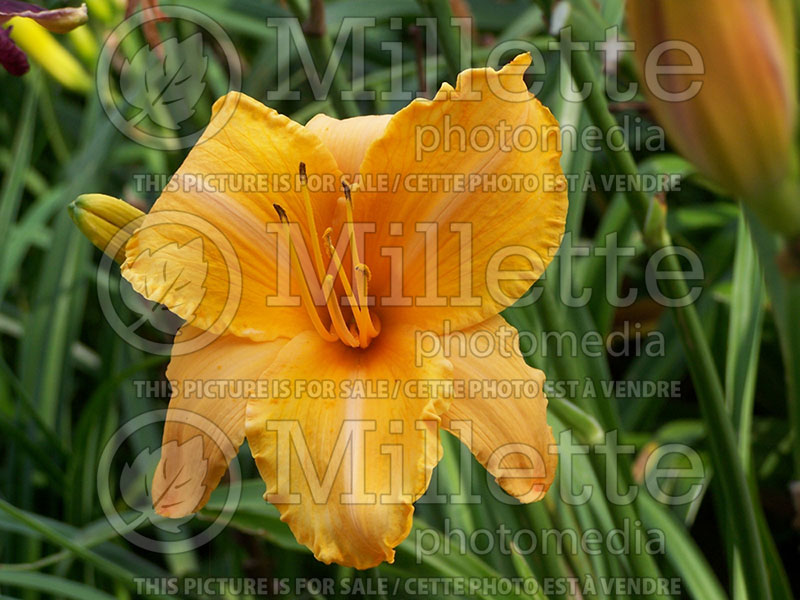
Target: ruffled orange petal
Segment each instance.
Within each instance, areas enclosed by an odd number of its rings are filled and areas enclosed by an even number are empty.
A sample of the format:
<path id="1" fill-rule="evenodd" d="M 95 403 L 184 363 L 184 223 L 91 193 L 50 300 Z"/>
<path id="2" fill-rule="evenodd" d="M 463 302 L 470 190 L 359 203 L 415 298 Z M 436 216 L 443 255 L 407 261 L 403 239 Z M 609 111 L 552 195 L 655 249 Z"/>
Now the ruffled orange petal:
<path id="1" fill-rule="evenodd" d="M 457 388 L 465 390 L 465 396 L 457 395 L 442 417 L 442 426 L 462 440 L 507 493 L 525 503 L 542 499 L 554 479 L 558 461 L 555 441 L 546 420 L 547 399 L 543 390 L 545 379 L 544 372 L 527 366 L 512 335 L 516 332 L 498 315 L 487 321 L 443 340 L 443 346 L 454 367 L 454 378 Z"/>
<path id="2" fill-rule="evenodd" d="M 381 320 L 395 319 L 440 332 L 446 319 L 455 330 L 484 321 L 518 299 L 545 270 L 559 245 L 563 233 L 567 208 L 566 186 L 560 165 L 559 127 L 553 116 L 527 89 L 522 77 L 531 60 L 528 55 L 521 55 L 498 72 L 490 68 L 468 70 L 460 74 L 455 89 L 445 83 L 433 100 L 416 100 L 393 116 L 381 137 L 370 146 L 360 168 L 365 185 L 353 193 L 357 221 L 377 224 L 377 233 L 366 240 L 366 261 L 372 270 L 371 290 L 378 296 L 394 295 L 380 301 L 396 305 L 380 311 Z M 403 305 L 387 254 L 387 247 L 403 247 L 402 294 L 412 299 L 411 305 Z M 438 262 L 426 267 L 426 235 L 416 229 L 435 228 L 438 239 Z M 498 274 L 506 281 L 494 281 Z"/>
<path id="3" fill-rule="evenodd" d="M 205 347 L 190 354 L 173 356 L 167 370 L 167 377 L 173 389 L 164 430 L 160 461 L 153 479 L 152 500 L 157 513 L 176 518 L 196 512 L 207 502 L 211 493 L 217 486 L 229 463 L 235 456 L 244 438 L 246 396 L 259 393 L 254 382 L 288 340 L 259 343 L 225 334 Z M 197 336 L 201 332 L 185 326 L 176 337 L 176 343 L 181 343 L 185 338 Z"/>
<path id="4" fill-rule="evenodd" d="M 216 333 L 224 331 L 262 341 L 295 335 L 309 326 L 308 316 L 298 304 L 297 286 L 286 287 L 286 267 L 277 275 L 279 228 L 268 232 L 268 225 L 280 223 L 272 203 L 278 203 L 287 211 L 290 220 L 299 223 L 307 244 L 311 244 L 298 179 L 299 162 L 306 162 L 317 223 L 330 223 L 336 203 L 340 173 L 333 157 L 318 138 L 295 122 L 243 94 L 232 93 L 215 102 L 212 122 L 127 245 L 122 274 L 140 294 L 163 304 L 195 326 Z"/>
<path id="5" fill-rule="evenodd" d="M 340 120 L 320 113 L 314 117 L 306 124 L 306 128 L 317 135 L 334 156 L 341 171 L 350 176 L 358 173 L 368 147 L 375 140 L 382 134 L 393 115 L 370 115 L 348 118 Z"/>
<path id="6" fill-rule="evenodd" d="M 413 502 L 424 493 L 441 452 L 438 436 L 439 416 L 447 404 L 441 395 L 437 399 L 425 391 L 428 381 L 448 386 L 452 368 L 447 360 L 431 360 L 416 368 L 412 331 L 381 334 L 366 351 L 336 345 L 336 353 L 314 333 L 301 334 L 287 344 L 263 376 L 290 391 L 286 397 L 248 402 L 245 434 L 268 490 L 264 498 L 276 505 L 298 541 L 309 547 L 319 561 L 364 569 L 394 559 L 394 549 L 408 534 L 412 524 Z"/>

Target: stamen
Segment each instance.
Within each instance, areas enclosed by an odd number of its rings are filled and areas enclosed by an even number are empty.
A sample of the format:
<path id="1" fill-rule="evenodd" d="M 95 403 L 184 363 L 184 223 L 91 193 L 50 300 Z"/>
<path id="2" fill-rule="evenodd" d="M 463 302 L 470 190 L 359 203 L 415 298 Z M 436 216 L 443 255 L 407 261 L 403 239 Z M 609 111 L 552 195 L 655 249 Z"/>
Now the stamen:
<path id="1" fill-rule="evenodd" d="M 325 241 L 327 253 L 331 256 L 335 264 L 336 269 L 342 283 L 352 311 L 358 327 L 358 335 L 361 347 L 366 347 L 363 343 L 365 339 L 365 334 L 373 330 L 374 328 L 371 323 L 369 316 L 368 309 L 359 306 L 353 293 L 353 289 L 347 276 L 346 271 L 336 250 L 332 242 L 332 230 L 329 226 L 323 235 Z"/>
<path id="2" fill-rule="evenodd" d="M 319 316 L 316 305 L 313 302 L 312 296 L 297 256 L 292 250 L 294 245 L 292 240 L 288 217 L 284 209 L 279 204 L 273 204 L 273 207 L 278 215 L 283 226 L 289 251 L 292 266 L 298 275 L 301 291 L 302 303 L 308 314 L 316 331 L 327 341 L 336 341 L 337 337 L 325 328 Z"/>
<path id="3" fill-rule="evenodd" d="M 327 253 L 333 260 L 338 273 L 341 279 L 347 296 L 352 300 L 351 304 L 356 307 L 353 291 L 346 273 L 340 258 L 332 242 L 332 228 L 328 227 L 323 234 L 323 238 L 326 246 Z"/>
<path id="4" fill-rule="evenodd" d="M 328 310 L 331 316 L 333 328 L 340 339 L 345 343 L 353 347 L 359 347 L 359 340 L 351 333 L 346 324 L 340 307 L 338 301 L 338 295 L 333 291 L 334 283 L 334 278 L 331 274 L 325 276 L 323 283 L 323 289 L 327 302 Z"/>
<path id="5" fill-rule="evenodd" d="M 347 223 L 350 239 L 351 251 L 354 267 L 356 271 L 356 290 L 358 294 L 358 299 L 359 307 L 363 312 L 366 317 L 366 323 L 367 327 L 360 327 L 360 339 L 365 348 L 364 342 L 369 343 L 369 338 L 374 337 L 379 333 L 379 328 L 375 326 L 371 318 L 368 304 L 367 281 L 371 276 L 371 273 L 366 265 L 360 261 L 355 235 L 353 205 L 350 186 L 343 181 L 342 186 L 346 201 Z M 362 276 L 358 277 L 359 267 L 361 267 Z"/>
<path id="6" fill-rule="evenodd" d="M 346 201 L 346 205 L 347 223 L 350 240 L 352 259 L 355 266 L 362 264 L 359 257 L 355 234 L 352 200 L 350 188 L 347 183 L 342 182 L 342 185 Z M 360 308 L 366 306 L 366 298 L 362 289 L 360 289 L 357 282 L 356 288 L 358 293 L 358 300 Z"/>
<path id="7" fill-rule="evenodd" d="M 318 238 L 314 214 L 308 187 L 308 180 L 305 162 L 299 162 L 299 175 L 301 187 L 301 194 L 303 198 L 310 234 L 312 241 L 312 247 L 318 276 L 320 280 L 324 277 L 325 270 Z"/>

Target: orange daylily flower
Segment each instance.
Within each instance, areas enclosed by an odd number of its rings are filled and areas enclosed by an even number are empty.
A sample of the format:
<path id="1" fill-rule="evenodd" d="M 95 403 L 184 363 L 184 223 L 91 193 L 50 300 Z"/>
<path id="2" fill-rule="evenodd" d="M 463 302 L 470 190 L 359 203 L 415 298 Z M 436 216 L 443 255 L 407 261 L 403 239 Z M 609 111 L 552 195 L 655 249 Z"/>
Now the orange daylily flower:
<path id="1" fill-rule="evenodd" d="M 439 428 L 454 431 L 510 495 L 526 502 L 540 500 L 552 482 L 557 464 L 555 444 L 546 417 L 543 373 L 528 366 L 504 335 L 500 311 L 518 299 L 543 272 L 561 242 L 567 207 L 555 118 L 527 89 L 522 77 L 531 60 L 523 54 L 500 70 L 474 68 L 460 74 L 455 88 L 445 83 L 433 100 L 418 99 L 395 114 L 338 120 L 318 115 L 304 127 L 241 93 L 218 100 L 210 126 L 127 244 L 122 273 L 137 291 L 187 320 L 175 343 L 212 331 L 219 337 L 191 354 L 174 353 L 166 375 L 170 381 L 249 380 L 288 383 L 293 393 L 266 397 L 194 397 L 178 384 L 173 390 L 170 411 L 190 411 L 216 424 L 236 449 L 247 439 L 271 501 L 299 540 L 320 560 L 364 569 L 394 559 L 394 549 L 410 532 L 414 502 L 424 493 L 441 454 Z M 199 432 L 188 423 L 168 421 L 153 490 L 159 513 L 177 518 L 203 507 L 233 458 L 216 439 L 205 439 L 203 455 L 188 451 Z M 419 182 L 432 174 L 490 182 L 519 173 L 542 184 L 534 189 L 505 189 L 491 183 L 477 189 L 441 185 L 417 192 Z M 477 150 L 453 132 L 450 143 L 428 144 L 422 161 L 414 137 L 420 131 L 447 133 L 448 126 L 470 131 L 499 131 L 490 147 L 482 136 Z M 198 503 L 185 501 L 186 491 L 164 474 L 180 472 L 202 478 L 205 492 Z M 221 187 L 218 175 L 266 175 L 270 191 L 248 189 L 246 183 Z M 515 393 L 491 393 L 484 383 L 495 380 L 534 383 Z M 511 137 L 521 130 L 549 133 L 522 152 Z M 444 352 L 450 342 L 464 349 L 463 337 L 480 337 L 491 350 Z M 208 223 L 230 243 L 234 256 L 197 223 Z M 420 334 L 442 342 L 437 352 L 420 352 Z M 314 381 L 333 387 L 335 397 L 312 393 Z M 181 281 L 202 280 L 202 286 L 179 284 L 164 271 L 180 272 Z M 188 185 L 213 176 L 214 186 Z M 189 215 L 172 225 L 166 215 Z M 444 385 L 440 394 L 429 391 L 436 381 Z M 502 266 L 503 277 L 499 283 L 492 278 Z M 237 310 L 225 312 L 233 297 Z M 292 185 L 274 184 L 283 177 Z"/>

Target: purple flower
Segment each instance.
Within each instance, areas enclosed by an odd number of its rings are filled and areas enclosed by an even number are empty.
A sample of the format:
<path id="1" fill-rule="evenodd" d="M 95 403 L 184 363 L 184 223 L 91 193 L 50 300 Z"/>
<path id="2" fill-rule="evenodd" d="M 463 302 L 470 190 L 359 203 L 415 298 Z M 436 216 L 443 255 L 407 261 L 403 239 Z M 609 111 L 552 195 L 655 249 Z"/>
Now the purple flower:
<path id="1" fill-rule="evenodd" d="M 0 63 L 11 75 L 20 76 L 26 73 L 29 69 L 29 64 L 25 53 L 18 47 L 14 43 L 11 39 L 9 34 L 11 30 L 11 26 L 7 29 L 0 27 Z"/>
<path id="2" fill-rule="evenodd" d="M 14 17 L 30 18 L 53 33 L 65 33 L 87 22 L 88 18 L 88 13 L 85 3 L 78 7 L 67 7 L 50 10 L 28 3 L 15 0 L 0 0 L 0 63 L 11 75 L 20 76 L 28 71 L 29 65 L 25 54 L 13 41 L 10 36 L 11 27 L 5 28 L 1 26 Z"/>

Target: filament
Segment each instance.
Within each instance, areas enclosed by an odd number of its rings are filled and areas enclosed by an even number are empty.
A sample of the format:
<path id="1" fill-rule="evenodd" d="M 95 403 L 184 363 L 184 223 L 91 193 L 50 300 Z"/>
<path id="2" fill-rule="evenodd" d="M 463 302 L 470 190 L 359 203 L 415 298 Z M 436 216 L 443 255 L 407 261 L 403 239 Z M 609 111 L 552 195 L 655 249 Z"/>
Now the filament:
<path id="1" fill-rule="evenodd" d="M 277 204 L 272 204 L 278 214 L 284 229 L 292 266 L 298 274 L 302 298 L 302 303 L 308 314 L 316 331 L 327 341 L 334 341 L 338 338 L 331 333 L 324 327 L 312 298 L 310 290 L 303 274 L 302 269 L 296 254 L 293 250 L 293 245 L 288 218 L 283 208 Z"/>

